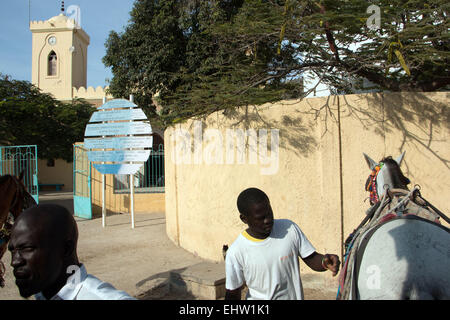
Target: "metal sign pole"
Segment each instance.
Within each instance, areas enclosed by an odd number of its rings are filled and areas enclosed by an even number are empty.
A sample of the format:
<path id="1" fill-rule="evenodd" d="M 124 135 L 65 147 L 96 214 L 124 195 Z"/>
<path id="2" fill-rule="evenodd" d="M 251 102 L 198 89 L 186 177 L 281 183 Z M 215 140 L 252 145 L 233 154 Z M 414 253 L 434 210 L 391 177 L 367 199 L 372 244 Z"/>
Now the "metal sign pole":
<path id="1" fill-rule="evenodd" d="M 102 227 L 105 227 L 106 225 L 106 216 L 105 199 L 105 176 L 106 175 L 102 174 Z"/>
<path id="2" fill-rule="evenodd" d="M 131 201 L 130 205 L 131 209 L 131 222 L 132 228 L 133 230 L 135 226 L 134 211 L 134 174 L 130 174 L 130 197 Z M 130 98 L 129 100 L 133 103 L 134 98 L 132 94 L 130 94 Z M 130 162 L 131 164 L 134 162 Z M 132 107 L 129 108 L 132 109 Z M 132 120 L 129 121 L 132 122 Z"/>
<path id="3" fill-rule="evenodd" d="M 105 181 L 106 179 L 105 174 L 102 173 L 101 178 L 102 176 L 102 227 L 104 228 L 106 225 L 106 216 L 105 199 L 105 191 L 106 185 Z M 106 102 L 106 97 L 107 96 L 103 97 L 103 104 L 107 103 Z M 103 140 L 105 136 L 102 136 L 102 138 Z M 105 149 L 101 149 L 104 151 L 105 151 Z M 105 123 L 104 121 L 101 123 Z M 103 161 L 102 163 L 104 163 Z"/>

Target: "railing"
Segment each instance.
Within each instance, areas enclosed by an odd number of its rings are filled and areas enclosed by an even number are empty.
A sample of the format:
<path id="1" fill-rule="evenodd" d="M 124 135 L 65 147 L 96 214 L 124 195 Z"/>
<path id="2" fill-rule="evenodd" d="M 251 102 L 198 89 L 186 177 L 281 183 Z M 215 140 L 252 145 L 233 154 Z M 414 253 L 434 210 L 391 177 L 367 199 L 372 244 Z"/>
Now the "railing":
<path id="1" fill-rule="evenodd" d="M 23 145 L 21 146 L 0 146 L 0 176 L 8 174 L 13 175 L 18 177 L 23 170 L 24 173 L 23 182 L 27 189 L 27 190 L 38 203 L 38 186 L 37 149 L 37 145 Z"/>
<path id="2" fill-rule="evenodd" d="M 160 144 L 156 150 L 152 150 L 148 160 L 134 176 L 134 193 L 165 193 L 164 168 L 164 145 Z M 130 193 L 129 179 L 129 175 L 114 175 L 114 193 Z"/>

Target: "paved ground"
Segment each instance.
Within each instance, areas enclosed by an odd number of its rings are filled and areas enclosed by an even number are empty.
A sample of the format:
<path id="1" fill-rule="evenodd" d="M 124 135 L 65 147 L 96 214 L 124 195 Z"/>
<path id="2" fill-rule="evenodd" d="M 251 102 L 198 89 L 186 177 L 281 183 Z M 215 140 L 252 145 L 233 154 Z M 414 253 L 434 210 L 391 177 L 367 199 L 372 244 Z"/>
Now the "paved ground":
<path id="1" fill-rule="evenodd" d="M 191 295 L 175 293 L 169 290 L 168 281 L 170 271 L 181 270 L 204 261 L 174 244 L 166 235 L 164 213 L 148 214 L 135 214 L 135 229 L 131 228 L 130 214 L 119 214 L 107 216 L 106 227 L 102 228 L 101 217 L 95 217 L 91 220 L 76 218 L 79 230 L 78 256 L 87 268 L 88 272 L 103 280 L 111 283 L 117 288 L 123 290 L 140 299 L 199 299 Z M 5 288 L 0 288 L 0 299 L 22 299 L 14 283 L 14 279 L 10 265 L 10 254 L 8 251 L 3 258 L 7 270 Z M 58 192 L 40 194 L 40 203 L 50 202 L 61 204 L 73 212 L 73 204 L 71 193 Z M 334 299 L 335 292 L 305 288 L 305 299 Z M 304 281 L 304 287 L 309 286 Z"/>

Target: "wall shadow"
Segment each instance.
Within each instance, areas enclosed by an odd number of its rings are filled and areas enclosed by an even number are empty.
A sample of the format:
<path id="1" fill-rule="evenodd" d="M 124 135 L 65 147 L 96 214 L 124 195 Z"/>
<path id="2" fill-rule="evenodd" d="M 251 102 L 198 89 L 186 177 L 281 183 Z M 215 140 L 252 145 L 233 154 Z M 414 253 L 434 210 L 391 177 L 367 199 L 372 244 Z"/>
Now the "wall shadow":
<path id="1" fill-rule="evenodd" d="M 252 129 L 257 131 L 261 129 L 270 132 L 270 130 L 279 130 L 279 146 L 293 152 L 298 156 L 306 156 L 316 149 L 318 144 L 316 137 L 315 126 L 317 125 L 316 121 L 311 121 L 308 113 L 295 108 L 299 104 L 299 100 L 283 101 L 281 108 L 288 108 L 295 111 L 294 115 L 283 114 L 279 120 L 264 114 L 264 109 L 267 109 L 267 106 L 246 106 L 234 109 L 228 109 L 223 112 L 224 120 L 218 122 L 218 126 L 226 126 L 231 129 L 240 129 L 247 130 Z M 252 147 L 246 138 L 246 148 Z M 269 137 L 268 141 L 269 147 L 271 142 Z"/>
<path id="2" fill-rule="evenodd" d="M 198 117 L 194 119 L 202 122 L 202 134 L 208 127 L 208 120 L 215 121 L 214 128 L 238 128 L 246 130 L 251 129 L 278 129 L 280 133 L 280 146 L 293 152 L 297 155 L 306 156 L 317 148 L 320 142 L 316 130 L 319 125 L 322 129 L 320 135 L 321 139 L 328 133 L 331 126 L 338 125 L 338 112 L 340 108 L 341 118 L 350 117 L 357 120 L 363 128 L 385 138 L 388 133 L 399 132 L 400 150 L 407 144 L 411 144 L 418 148 L 425 148 L 450 170 L 450 159 L 441 156 L 433 144 L 436 140 L 434 133 L 441 128 L 450 130 L 450 109 L 445 102 L 433 100 L 430 93 L 412 92 L 404 93 L 396 92 L 394 93 L 375 93 L 355 95 L 344 95 L 296 100 L 289 100 L 261 106 L 247 106 L 221 111 L 207 117 Z M 289 114 L 282 115 L 278 120 L 265 114 L 264 110 L 274 106 L 284 113 L 285 109 Z M 186 128 L 193 131 L 193 122 Z M 450 98 L 450 93 L 446 93 L 446 98 Z M 338 100 L 341 104 L 338 109 Z"/>
<path id="3" fill-rule="evenodd" d="M 427 150 L 450 171 L 450 159 L 439 154 L 439 148 L 434 145 L 435 142 L 443 142 L 435 138 L 436 131 L 441 129 L 450 130 L 450 109 L 446 103 L 430 99 L 430 93 L 410 92 L 406 93 L 381 93 L 369 94 L 361 96 L 361 100 L 366 100 L 370 108 L 362 108 L 349 101 L 346 96 L 342 96 L 343 104 L 346 108 L 343 112 L 343 117 L 353 117 L 359 121 L 363 127 L 384 138 L 390 133 L 400 133 L 398 138 L 401 142 L 399 151 L 403 151 L 407 144 L 418 150 Z M 446 99 L 450 98 L 450 93 L 446 93 Z"/>

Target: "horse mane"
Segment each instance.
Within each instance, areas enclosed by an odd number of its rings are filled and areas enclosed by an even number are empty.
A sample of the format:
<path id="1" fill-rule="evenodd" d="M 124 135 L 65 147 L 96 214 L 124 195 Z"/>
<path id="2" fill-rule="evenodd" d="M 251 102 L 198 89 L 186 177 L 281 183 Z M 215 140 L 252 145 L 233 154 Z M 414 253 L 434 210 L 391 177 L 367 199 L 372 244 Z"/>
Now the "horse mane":
<path id="1" fill-rule="evenodd" d="M 404 175 L 400 167 L 396 161 L 390 156 L 384 158 L 380 161 L 382 162 L 386 165 L 388 170 L 391 175 L 394 186 L 394 188 L 406 188 L 407 185 L 410 184 L 410 180 Z"/>

